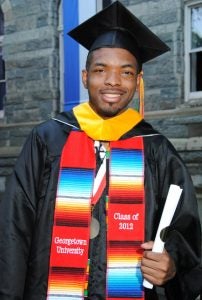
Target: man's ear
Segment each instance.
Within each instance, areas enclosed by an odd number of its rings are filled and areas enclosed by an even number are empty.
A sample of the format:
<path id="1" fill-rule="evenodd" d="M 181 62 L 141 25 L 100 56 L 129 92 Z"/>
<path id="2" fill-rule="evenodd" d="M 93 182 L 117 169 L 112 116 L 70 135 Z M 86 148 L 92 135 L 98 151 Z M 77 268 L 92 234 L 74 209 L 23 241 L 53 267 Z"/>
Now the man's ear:
<path id="1" fill-rule="evenodd" d="M 87 89 L 87 80 L 88 74 L 87 70 L 82 70 L 82 81 L 85 88 Z"/>

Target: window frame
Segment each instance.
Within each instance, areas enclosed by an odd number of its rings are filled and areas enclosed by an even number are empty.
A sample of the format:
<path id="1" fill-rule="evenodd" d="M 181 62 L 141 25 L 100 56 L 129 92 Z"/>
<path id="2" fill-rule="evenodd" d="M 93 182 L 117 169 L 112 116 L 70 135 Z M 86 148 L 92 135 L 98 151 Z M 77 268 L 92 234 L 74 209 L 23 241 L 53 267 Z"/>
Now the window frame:
<path id="1" fill-rule="evenodd" d="M 194 49 L 191 49 L 191 9 L 194 7 L 201 5 L 202 8 L 202 0 L 189 0 L 187 1 L 185 0 L 185 24 L 184 28 L 185 44 L 184 42 L 185 50 L 185 79 L 184 83 L 185 87 L 185 102 L 194 103 L 202 103 L 202 91 L 199 91 L 191 92 L 191 73 L 190 75 L 191 70 L 191 66 L 190 61 L 191 63 L 190 57 L 190 53 L 199 52 L 197 51 L 202 51 L 202 47 Z"/>

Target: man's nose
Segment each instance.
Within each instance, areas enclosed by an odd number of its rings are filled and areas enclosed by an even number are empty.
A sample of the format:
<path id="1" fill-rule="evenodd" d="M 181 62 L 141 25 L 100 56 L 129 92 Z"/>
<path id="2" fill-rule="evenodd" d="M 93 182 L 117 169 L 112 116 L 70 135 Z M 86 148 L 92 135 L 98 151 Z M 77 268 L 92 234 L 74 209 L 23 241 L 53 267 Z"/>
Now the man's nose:
<path id="1" fill-rule="evenodd" d="M 113 71 L 109 72 L 107 72 L 105 80 L 105 84 L 108 85 L 114 86 L 119 85 L 121 84 L 121 80 L 119 72 Z"/>

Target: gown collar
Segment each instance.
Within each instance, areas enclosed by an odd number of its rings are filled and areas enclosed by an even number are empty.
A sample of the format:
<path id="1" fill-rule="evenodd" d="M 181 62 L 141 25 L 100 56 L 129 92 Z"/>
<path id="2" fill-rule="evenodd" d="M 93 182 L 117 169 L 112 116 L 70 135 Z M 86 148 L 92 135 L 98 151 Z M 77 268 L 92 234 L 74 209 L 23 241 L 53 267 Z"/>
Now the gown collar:
<path id="1" fill-rule="evenodd" d="M 108 119 L 104 119 L 97 115 L 94 111 L 90 106 L 88 102 L 85 102 L 73 108 L 74 114 L 79 124 L 81 129 L 91 138 L 95 140 L 112 141 L 117 141 L 120 137 L 131 129 L 142 120 L 141 115 L 136 111 L 130 108 L 125 111 L 119 115 Z"/>

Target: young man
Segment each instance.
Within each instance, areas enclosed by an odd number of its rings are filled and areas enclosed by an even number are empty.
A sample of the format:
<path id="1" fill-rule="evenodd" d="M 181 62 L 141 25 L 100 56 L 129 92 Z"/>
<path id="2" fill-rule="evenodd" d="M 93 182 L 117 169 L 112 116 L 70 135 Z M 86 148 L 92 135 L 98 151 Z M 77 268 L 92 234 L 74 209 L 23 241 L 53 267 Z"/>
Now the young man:
<path id="1" fill-rule="evenodd" d="M 193 186 L 189 175 L 181 159 L 169 141 L 146 123 L 138 112 L 128 107 L 136 91 L 140 89 L 142 63 L 168 50 L 167 46 L 161 41 L 127 10 L 118 1 L 110 6 L 72 31 L 70 35 L 89 49 L 86 67 L 82 74 L 83 82 L 89 93 L 89 102 L 81 104 L 69 112 L 62 113 L 55 118 L 33 129 L 24 146 L 15 168 L 5 200 L 1 202 L 0 211 L 0 275 L 0 300 L 33 300 L 126 299 L 157 299 L 156 289 L 144 289 L 142 282 L 144 277 L 155 286 L 163 286 L 168 299 L 177 300 L 181 299 L 194 300 L 198 292 L 196 283 L 199 278 L 193 279 L 193 274 L 197 274 L 200 261 L 200 226 Z M 163 253 L 156 253 L 151 250 L 170 184 L 177 184 L 184 190 L 171 225 L 168 229 L 165 238 L 165 249 Z"/>

